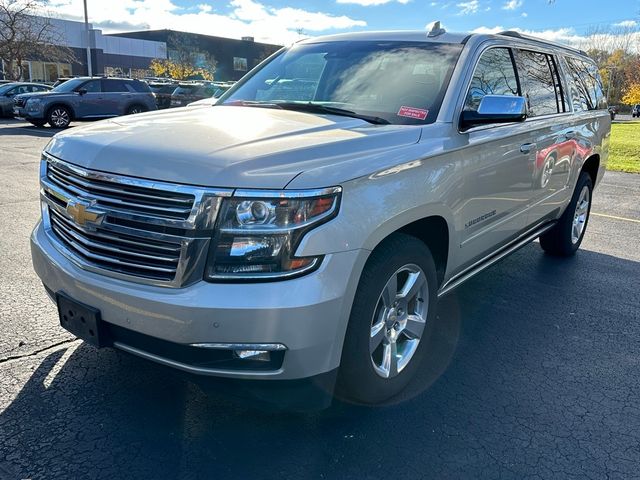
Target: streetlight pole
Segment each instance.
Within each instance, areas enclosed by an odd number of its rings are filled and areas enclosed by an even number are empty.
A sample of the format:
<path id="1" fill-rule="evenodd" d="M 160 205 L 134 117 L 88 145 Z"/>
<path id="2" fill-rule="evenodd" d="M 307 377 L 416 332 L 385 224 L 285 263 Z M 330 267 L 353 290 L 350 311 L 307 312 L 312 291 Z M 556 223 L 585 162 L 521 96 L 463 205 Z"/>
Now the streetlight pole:
<path id="1" fill-rule="evenodd" d="M 93 75 L 92 69 L 91 50 L 90 41 L 89 26 L 88 19 L 87 0 L 83 0 L 84 6 L 85 31 L 86 39 L 86 53 L 87 57 L 88 77 Z"/>

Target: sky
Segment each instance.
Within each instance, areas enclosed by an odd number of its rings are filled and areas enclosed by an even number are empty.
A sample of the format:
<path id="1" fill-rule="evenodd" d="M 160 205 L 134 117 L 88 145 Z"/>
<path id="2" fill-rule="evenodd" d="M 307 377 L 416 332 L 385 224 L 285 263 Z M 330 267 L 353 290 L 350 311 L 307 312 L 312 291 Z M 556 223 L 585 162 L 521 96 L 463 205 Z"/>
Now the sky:
<path id="1" fill-rule="evenodd" d="M 348 31 L 373 30 L 418 30 L 427 28 L 432 22 L 439 19 L 447 30 L 461 32 L 493 32 L 510 29 L 515 29 L 553 40 L 570 43 L 579 43 L 583 37 L 597 29 L 640 29 L 640 0 L 500 0 L 295 0 L 94 0 L 88 0 L 89 21 L 106 33 L 134 30 L 166 28 L 234 38 L 253 36 L 258 41 L 287 45 L 306 37 Z M 80 20 L 83 14 L 82 0 L 49 0 L 48 8 L 53 15 L 62 18 Z"/>

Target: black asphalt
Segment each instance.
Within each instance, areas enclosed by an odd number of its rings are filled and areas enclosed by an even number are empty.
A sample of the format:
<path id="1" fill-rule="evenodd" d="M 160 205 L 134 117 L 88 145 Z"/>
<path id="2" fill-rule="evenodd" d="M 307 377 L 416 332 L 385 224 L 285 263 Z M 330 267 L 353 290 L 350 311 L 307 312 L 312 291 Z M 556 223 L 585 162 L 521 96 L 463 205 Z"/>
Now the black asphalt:
<path id="1" fill-rule="evenodd" d="M 640 246 L 640 175 L 608 173 L 596 194 L 592 217 L 582 249 L 574 258 L 561 260 L 544 255 L 537 244 L 531 244 L 465 284 L 440 303 L 436 333 L 431 341 L 431 364 L 400 398 L 383 407 L 367 408 L 337 402 L 327 411 L 304 414 L 266 412 L 237 402 L 223 394 L 205 394 L 198 386 L 172 370 L 111 350 L 96 350 L 73 339 L 58 326 L 55 310 L 30 267 L 28 235 L 38 215 L 37 163 L 39 150 L 46 144 L 51 131 L 34 129 L 12 120 L 0 122 L 0 419 L 0 479 L 98 478 L 177 479 L 334 479 L 557 478 L 621 479 L 640 478 Z"/>

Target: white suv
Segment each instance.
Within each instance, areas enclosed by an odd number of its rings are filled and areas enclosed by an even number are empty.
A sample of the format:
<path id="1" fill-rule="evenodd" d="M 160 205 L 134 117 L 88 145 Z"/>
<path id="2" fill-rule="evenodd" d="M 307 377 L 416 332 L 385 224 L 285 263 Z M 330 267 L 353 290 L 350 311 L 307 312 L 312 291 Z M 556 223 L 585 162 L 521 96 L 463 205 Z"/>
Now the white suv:
<path id="1" fill-rule="evenodd" d="M 42 219 L 31 236 L 34 267 L 58 307 L 63 328 L 98 346 L 111 346 L 193 374 L 251 380 L 258 386 L 275 386 L 286 380 L 322 392 L 333 391 L 334 382 L 346 397 L 372 404 L 399 393 L 422 363 L 440 296 L 538 236 L 543 250 L 554 255 L 571 255 L 579 248 L 588 220 L 593 189 L 602 177 L 607 159 L 610 120 L 596 65 L 582 52 L 510 32 L 494 35 L 457 35 L 436 29 L 431 32 L 360 33 L 310 39 L 278 52 L 237 83 L 213 107 L 162 111 L 105 121 L 57 135 L 45 149 L 41 167 Z"/>

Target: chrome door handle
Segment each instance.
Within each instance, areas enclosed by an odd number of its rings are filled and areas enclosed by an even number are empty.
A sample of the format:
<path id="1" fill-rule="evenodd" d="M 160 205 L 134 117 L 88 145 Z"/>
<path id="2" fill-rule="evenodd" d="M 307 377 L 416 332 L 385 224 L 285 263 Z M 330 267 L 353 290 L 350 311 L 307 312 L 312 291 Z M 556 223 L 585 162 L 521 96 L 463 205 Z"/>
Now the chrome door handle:
<path id="1" fill-rule="evenodd" d="M 531 153 L 531 151 L 536 149 L 536 143 L 526 143 L 522 145 L 521 144 L 520 149 L 521 153 L 527 154 Z"/>

